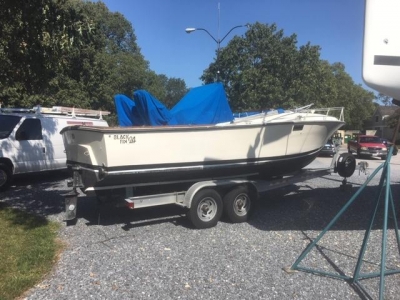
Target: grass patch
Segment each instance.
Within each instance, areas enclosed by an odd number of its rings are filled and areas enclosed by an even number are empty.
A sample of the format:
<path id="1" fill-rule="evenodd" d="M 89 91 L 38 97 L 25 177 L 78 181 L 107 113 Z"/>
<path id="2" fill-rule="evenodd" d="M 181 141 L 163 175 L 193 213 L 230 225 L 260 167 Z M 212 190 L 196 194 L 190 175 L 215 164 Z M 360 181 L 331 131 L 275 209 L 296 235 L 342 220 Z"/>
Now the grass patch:
<path id="1" fill-rule="evenodd" d="M 32 215 L 22 211 L 11 208 L 0 202 L 0 300 L 14 299 L 39 282 L 51 269 L 56 259 L 57 254 L 61 247 L 56 238 L 59 227 L 59 223 L 49 222 L 44 218 Z"/>

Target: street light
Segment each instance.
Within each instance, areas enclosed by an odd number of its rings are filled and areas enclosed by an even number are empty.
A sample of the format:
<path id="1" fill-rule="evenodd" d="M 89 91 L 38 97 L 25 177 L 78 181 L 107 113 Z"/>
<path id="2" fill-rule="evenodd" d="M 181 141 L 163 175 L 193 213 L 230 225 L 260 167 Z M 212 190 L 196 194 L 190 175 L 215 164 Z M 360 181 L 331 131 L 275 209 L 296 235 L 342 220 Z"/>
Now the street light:
<path id="1" fill-rule="evenodd" d="M 217 68 L 217 81 L 219 81 L 219 72 L 220 74 L 219 67 L 219 61 L 218 61 L 220 49 L 220 45 L 229 34 L 232 31 L 237 28 L 244 27 L 245 27 L 249 28 L 249 24 L 245 24 L 247 25 L 239 25 L 232 28 L 228 31 L 222 39 L 217 39 L 207 30 L 203 28 L 194 28 L 190 27 L 185 29 L 186 33 L 190 34 L 191 33 L 198 30 L 205 31 L 217 44 L 217 56 L 216 60 Z"/>

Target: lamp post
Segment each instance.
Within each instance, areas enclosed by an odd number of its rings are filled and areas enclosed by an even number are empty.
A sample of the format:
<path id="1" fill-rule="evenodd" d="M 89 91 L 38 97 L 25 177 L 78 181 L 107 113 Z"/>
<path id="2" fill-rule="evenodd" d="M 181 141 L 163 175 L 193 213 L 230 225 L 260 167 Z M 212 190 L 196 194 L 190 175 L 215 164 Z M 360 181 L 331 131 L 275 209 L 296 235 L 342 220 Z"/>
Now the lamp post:
<path id="1" fill-rule="evenodd" d="M 229 34 L 232 31 L 237 28 L 244 27 L 249 27 L 249 25 L 247 24 L 245 25 L 239 25 L 232 28 L 228 31 L 222 39 L 217 39 L 207 30 L 203 28 L 186 28 L 185 31 L 189 34 L 195 31 L 202 30 L 200 31 L 205 31 L 217 44 L 217 55 L 216 59 L 217 69 L 217 81 L 219 81 L 219 72 L 220 74 L 219 67 L 219 61 L 218 61 L 220 49 L 220 45 Z"/>

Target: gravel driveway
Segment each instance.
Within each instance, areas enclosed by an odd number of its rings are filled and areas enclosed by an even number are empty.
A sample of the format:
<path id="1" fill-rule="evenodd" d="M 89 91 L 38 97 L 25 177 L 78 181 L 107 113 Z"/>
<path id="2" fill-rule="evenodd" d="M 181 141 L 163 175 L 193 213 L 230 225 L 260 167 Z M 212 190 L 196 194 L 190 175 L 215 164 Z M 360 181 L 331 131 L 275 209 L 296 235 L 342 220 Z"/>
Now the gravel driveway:
<path id="1" fill-rule="evenodd" d="M 63 221 L 64 201 L 61 195 L 70 190 L 65 185 L 66 173 L 61 173 L 18 179 L 10 190 L 1 194 L 2 200 L 14 206 L 44 215 L 63 224 L 58 236 L 67 244 L 65 250 L 51 273 L 27 294 L 27 299 L 358 299 L 369 299 L 354 286 L 344 281 L 302 272 L 288 274 L 281 269 L 292 265 L 310 241 L 316 237 L 365 180 L 367 175 L 356 172 L 348 181 L 354 185 L 351 191 L 343 192 L 338 189 L 342 179 L 334 174 L 263 194 L 257 209 L 248 223 L 232 224 L 223 220 L 214 228 L 202 230 L 193 229 L 185 217 L 183 209 L 173 206 L 160 207 L 132 211 L 122 208 L 102 207 L 100 214 L 100 221 L 95 199 L 81 199 L 78 205 L 78 220 L 76 226 L 66 226 Z M 376 177 L 336 225 L 302 261 L 302 266 L 352 275 L 372 207 L 375 202 L 379 177 Z M 371 235 L 362 271 L 366 273 L 379 271 L 381 242 L 381 216 Z M 400 269 L 400 259 L 393 228 L 393 221 L 389 219 L 390 228 L 387 255 L 387 268 Z M 391 186 L 397 208 L 399 211 L 400 179 L 400 155 L 391 158 Z M 385 299 L 400 299 L 400 274 L 385 276 Z M 362 281 L 370 296 L 377 300 L 379 288 L 379 278 Z M 310 167 L 329 166 L 330 158 L 320 157 Z M 368 160 L 370 173 L 382 162 L 377 159 Z"/>

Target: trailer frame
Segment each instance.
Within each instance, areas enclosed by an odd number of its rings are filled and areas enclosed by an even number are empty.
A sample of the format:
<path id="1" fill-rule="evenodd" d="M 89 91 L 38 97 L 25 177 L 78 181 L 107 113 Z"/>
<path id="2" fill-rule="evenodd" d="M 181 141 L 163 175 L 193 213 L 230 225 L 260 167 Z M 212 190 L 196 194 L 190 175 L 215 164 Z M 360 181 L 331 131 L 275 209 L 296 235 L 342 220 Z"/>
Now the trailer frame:
<path id="1" fill-rule="evenodd" d="M 119 204 L 134 209 L 174 204 L 187 209 L 187 215 L 195 228 L 209 228 L 215 226 L 224 212 L 232 223 L 238 223 L 247 221 L 261 193 L 280 188 L 308 180 L 336 173 L 344 177 L 341 188 L 348 186 L 346 178 L 351 176 L 355 169 L 355 159 L 351 154 L 345 153 L 339 155 L 338 148 L 329 168 L 302 169 L 292 174 L 270 179 L 232 178 L 227 178 L 199 181 L 188 184 L 188 188 L 175 190 L 171 192 L 161 192 L 136 195 L 134 190 L 138 185 L 104 188 L 100 189 L 92 188 L 85 190 L 86 195 L 94 195 L 102 191 L 112 191 L 116 189 L 124 189 L 124 194 Z M 80 180 L 78 167 L 73 172 L 73 177 L 67 186 L 74 187 L 72 191 L 63 195 L 65 199 L 65 220 L 70 221 L 76 218 L 78 198 L 82 198 L 76 190 L 83 186 Z M 174 183 L 163 185 L 170 188 Z M 147 187 L 162 186 L 154 184 Z M 98 201 L 99 205 L 104 201 Z"/>

